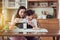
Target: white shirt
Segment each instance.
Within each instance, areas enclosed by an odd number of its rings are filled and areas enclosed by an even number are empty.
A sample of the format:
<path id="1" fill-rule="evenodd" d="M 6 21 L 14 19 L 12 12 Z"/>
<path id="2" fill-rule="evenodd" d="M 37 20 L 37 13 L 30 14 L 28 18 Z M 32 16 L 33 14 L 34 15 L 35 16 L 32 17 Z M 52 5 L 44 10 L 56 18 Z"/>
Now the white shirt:
<path id="1" fill-rule="evenodd" d="M 36 19 L 32 19 L 31 22 L 35 25 L 33 26 L 37 27 L 37 20 Z M 28 24 L 28 20 L 25 18 L 21 21 L 19 22 L 27 22 Z"/>

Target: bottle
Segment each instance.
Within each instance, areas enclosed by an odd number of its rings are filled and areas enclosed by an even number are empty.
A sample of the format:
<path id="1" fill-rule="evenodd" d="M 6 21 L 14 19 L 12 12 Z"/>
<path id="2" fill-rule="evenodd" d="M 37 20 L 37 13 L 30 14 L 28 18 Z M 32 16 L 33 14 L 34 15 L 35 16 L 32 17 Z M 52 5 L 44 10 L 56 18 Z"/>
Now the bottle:
<path id="1" fill-rule="evenodd" d="M 23 28 L 26 29 L 27 29 L 27 22 L 25 18 L 23 21 Z"/>
<path id="2" fill-rule="evenodd" d="M 26 29 L 27 29 L 27 23 L 25 21 L 23 24 L 23 28 Z"/>

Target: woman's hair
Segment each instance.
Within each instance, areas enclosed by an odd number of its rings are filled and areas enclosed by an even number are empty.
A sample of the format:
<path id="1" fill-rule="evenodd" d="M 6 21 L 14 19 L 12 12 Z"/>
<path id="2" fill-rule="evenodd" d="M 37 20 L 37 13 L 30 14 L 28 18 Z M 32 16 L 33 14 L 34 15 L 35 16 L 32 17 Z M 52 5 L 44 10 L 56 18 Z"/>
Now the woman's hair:
<path id="1" fill-rule="evenodd" d="M 30 16 L 34 14 L 35 14 L 34 10 L 29 9 L 29 10 L 26 11 L 26 16 Z"/>
<path id="2" fill-rule="evenodd" d="M 20 18 L 19 13 L 19 12 L 21 9 L 25 9 L 25 10 L 27 9 L 23 6 L 20 6 L 18 10 L 16 16 L 15 14 L 15 18 Z"/>

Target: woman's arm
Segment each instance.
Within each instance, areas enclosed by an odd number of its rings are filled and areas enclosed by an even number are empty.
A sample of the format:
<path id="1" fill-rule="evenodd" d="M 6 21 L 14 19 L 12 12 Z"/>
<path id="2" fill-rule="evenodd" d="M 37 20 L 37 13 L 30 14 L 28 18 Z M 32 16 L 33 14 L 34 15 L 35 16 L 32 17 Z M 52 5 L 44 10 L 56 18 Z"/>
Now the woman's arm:
<path id="1" fill-rule="evenodd" d="M 11 25 L 15 25 L 15 15 L 13 15 L 11 21 Z"/>
<path id="2" fill-rule="evenodd" d="M 13 15 L 12 18 L 9 28 L 10 29 L 14 29 L 16 23 L 21 23 L 23 20 L 23 18 L 15 18 L 15 15 Z"/>
<path id="3" fill-rule="evenodd" d="M 9 26 L 9 30 L 13 30 L 14 29 L 15 21 L 15 15 L 13 15 L 11 21 L 10 25 Z"/>

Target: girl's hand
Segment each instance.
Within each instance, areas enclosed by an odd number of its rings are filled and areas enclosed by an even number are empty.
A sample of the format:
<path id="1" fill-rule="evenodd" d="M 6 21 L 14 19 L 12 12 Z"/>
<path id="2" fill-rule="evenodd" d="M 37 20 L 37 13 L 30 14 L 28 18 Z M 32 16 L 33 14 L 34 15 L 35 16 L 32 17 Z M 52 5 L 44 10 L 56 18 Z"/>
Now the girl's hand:
<path id="1" fill-rule="evenodd" d="M 33 25 L 35 24 L 30 21 L 28 21 L 28 24 L 32 26 L 32 27 L 36 27 Z"/>
<path id="2" fill-rule="evenodd" d="M 33 29 L 37 30 L 41 28 L 38 27 L 34 27 Z"/>
<path id="3" fill-rule="evenodd" d="M 28 24 L 31 25 L 33 23 L 30 21 L 28 21 Z"/>

